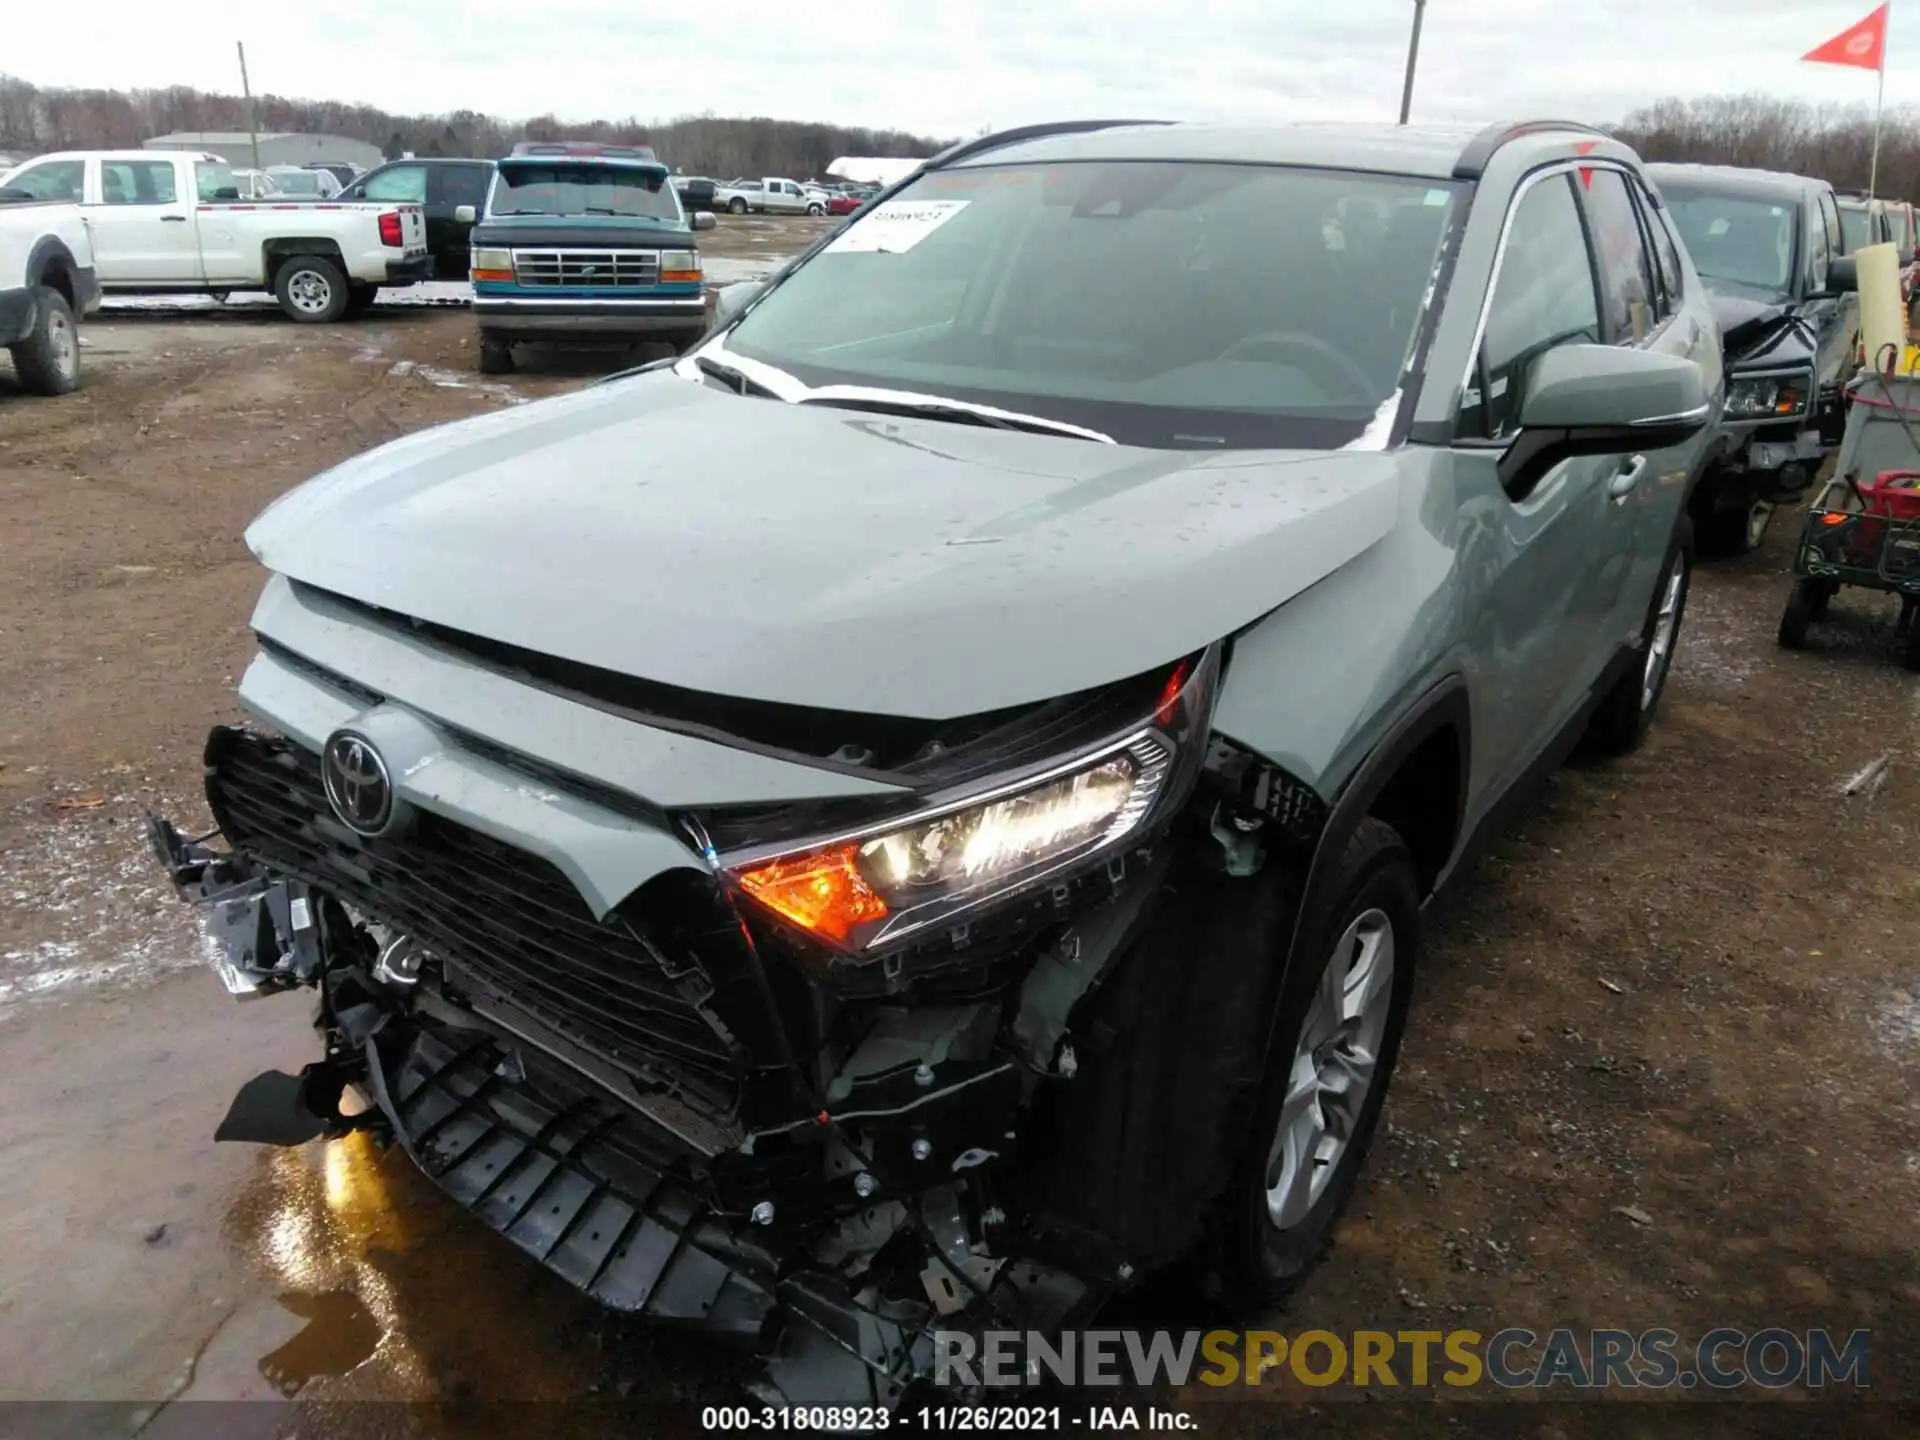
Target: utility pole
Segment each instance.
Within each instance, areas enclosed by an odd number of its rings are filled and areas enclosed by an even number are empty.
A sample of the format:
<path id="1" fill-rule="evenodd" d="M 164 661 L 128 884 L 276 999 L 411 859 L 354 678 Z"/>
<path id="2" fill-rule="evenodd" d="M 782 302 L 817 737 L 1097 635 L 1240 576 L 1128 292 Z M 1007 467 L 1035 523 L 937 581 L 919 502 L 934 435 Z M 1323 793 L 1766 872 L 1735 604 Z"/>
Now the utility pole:
<path id="1" fill-rule="evenodd" d="M 253 168 L 257 171 L 261 169 L 257 128 L 257 118 L 248 78 L 243 42 L 237 42 L 237 46 L 253 163 Z"/>
<path id="2" fill-rule="evenodd" d="M 1402 97 L 1398 123 L 1403 126 L 1408 124 L 1421 34 L 1423 16 L 1426 0 L 1414 0 L 1414 15 L 1406 65 Z"/>

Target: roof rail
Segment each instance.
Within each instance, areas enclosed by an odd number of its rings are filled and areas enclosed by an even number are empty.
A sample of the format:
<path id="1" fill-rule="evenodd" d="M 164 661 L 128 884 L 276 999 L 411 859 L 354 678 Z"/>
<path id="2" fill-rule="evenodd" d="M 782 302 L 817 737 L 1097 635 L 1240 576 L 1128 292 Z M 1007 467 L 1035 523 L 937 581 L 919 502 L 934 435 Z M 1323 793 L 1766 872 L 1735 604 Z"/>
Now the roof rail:
<path id="1" fill-rule="evenodd" d="M 1467 145 L 1457 160 L 1452 173 L 1455 179 L 1471 180 L 1480 178 L 1494 154 L 1503 144 L 1529 134 L 1560 130 L 1573 131 L 1608 139 L 1614 138 L 1607 131 L 1580 121 L 1544 119 L 1524 122 L 1496 122 L 1480 130 Z"/>
<path id="2" fill-rule="evenodd" d="M 928 160 L 922 168 L 930 170 L 944 167 L 983 152 L 1032 139 L 1091 132 L 1111 128 L 1139 125 L 1166 125 L 1174 122 L 1152 119 L 1104 119 L 1037 123 L 996 132 L 958 143 Z"/>

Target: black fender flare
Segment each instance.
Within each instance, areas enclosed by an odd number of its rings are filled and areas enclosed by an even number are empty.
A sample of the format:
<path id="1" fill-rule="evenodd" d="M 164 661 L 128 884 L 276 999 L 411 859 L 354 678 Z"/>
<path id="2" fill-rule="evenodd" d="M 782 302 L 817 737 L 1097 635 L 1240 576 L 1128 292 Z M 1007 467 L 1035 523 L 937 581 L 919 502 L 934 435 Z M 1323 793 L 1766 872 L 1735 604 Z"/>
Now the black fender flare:
<path id="1" fill-rule="evenodd" d="M 24 273 L 29 284 L 36 286 L 42 283 L 50 265 L 59 262 L 77 282 L 80 273 L 83 269 L 67 245 L 56 235 L 42 236 L 29 253 Z"/>
<path id="2" fill-rule="evenodd" d="M 1471 787 L 1471 710 L 1465 678 L 1455 672 L 1440 679 L 1419 696 L 1361 762 L 1338 795 L 1315 843 L 1296 907 L 1293 930 L 1274 989 L 1262 1051 L 1263 1073 L 1281 1020 L 1282 1007 L 1298 967 L 1318 954 L 1324 943 L 1333 877 L 1338 858 L 1403 761 L 1444 726 L 1453 726 L 1458 741 L 1461 784 L 1457 795 L 1452 852 L 1436 874 L 1444 879 L 1458 857 L 1464 836 L 1467 797 Z"/>

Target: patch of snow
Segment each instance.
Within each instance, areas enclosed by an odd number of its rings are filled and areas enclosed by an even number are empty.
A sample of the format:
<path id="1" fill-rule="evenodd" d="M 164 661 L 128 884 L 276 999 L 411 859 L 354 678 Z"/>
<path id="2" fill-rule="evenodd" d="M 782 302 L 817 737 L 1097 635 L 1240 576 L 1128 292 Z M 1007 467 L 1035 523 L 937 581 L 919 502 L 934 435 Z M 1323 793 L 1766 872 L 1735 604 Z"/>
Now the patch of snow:
<path id="1" fill-rule="evenodd" d="M 702 265 L 705 279 L 711 283 L 722 285 L 762 279 L 772 274 L 784 264 L 790 256 L 719 257 L 702 255 Z"/>
<path id="2" fill-rule="evenodd" d="M 0 854 L 0 916 L 6 935 L 32 937 L 0 945 L 0 1014 L 25 1001 L 105 984 L 142 982 L 205 963 L 209 941 L 195 911 L 180 900 L 149 848 L 131 796 L 115 796 L 105 808 L 85 813 L 56 813 L 29 821 L 22 842 Z"/>
<path id="3" fill-rule="evenodd" d="M 504 384 L 476 379 L 470 376 L 403 359 L 392 366 L 388 374 L 397 377 L 416 376 L 440 388 L 467 389 L 494 396 L 514 405 L 528 403 L 529 397 Z"/>
<path id="4" fill-rule="evenodd" d="M 1870 1024 L 1885 1051 L 1894 1058 L 1905 1060 L 1920 1058 L 1920 997 L 1907 992 L 1896 992 L 1889 1003 L 1875 1010 L 1870 1017 Z"/>

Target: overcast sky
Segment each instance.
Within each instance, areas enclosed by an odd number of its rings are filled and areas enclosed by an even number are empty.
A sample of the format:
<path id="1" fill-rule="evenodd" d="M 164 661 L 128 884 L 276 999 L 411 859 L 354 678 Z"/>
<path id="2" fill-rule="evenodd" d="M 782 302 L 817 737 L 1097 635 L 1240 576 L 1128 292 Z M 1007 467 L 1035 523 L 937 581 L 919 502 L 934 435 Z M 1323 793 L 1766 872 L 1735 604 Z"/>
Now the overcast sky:
<path id="1" fill-rule="evenodd" d="M 766 0 L 542 0 L 505 4 L 455 0 L 336 0 L 309 6 L 182 0 L 161 7 L 97 0 L 87 13 L 105 21 L 102 43 L 32 44 L 0 57 L 0 69 L 48 85 L 238 89 L 233 41 L 244 39 L 256 91 L 371 103 L 397 113 L 467 108 L 518 118 L 551 111 L 565 118 L 757 114 L 907 129 L 942 137 L 1060 117 L 1395 119 L 1414 0 L 858 0 L 802 6 Z M 1797 56 L 1867 15 L 1871 0 L 1428 0 L 1414 118 L 1465 120 L 1541 114 L 1606 122 L 1658 96 L 1764 91 L 1833 104 L 1873 102 L 1872 72 L 1798 63 Z M 1894 0 L 1887 87 L 1889 106 L 1920 96 L 1920 0 Z"/>

